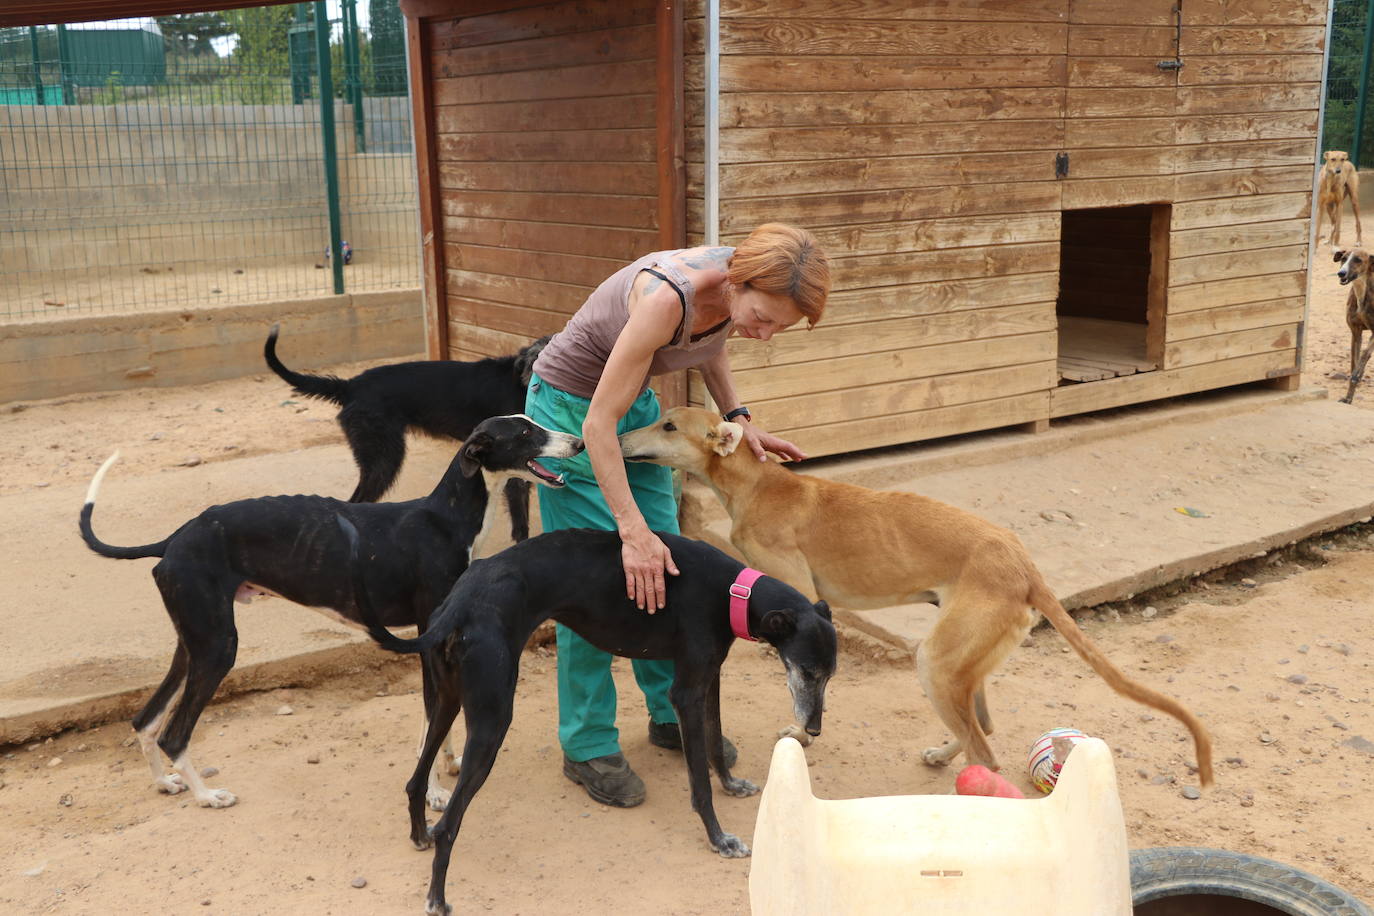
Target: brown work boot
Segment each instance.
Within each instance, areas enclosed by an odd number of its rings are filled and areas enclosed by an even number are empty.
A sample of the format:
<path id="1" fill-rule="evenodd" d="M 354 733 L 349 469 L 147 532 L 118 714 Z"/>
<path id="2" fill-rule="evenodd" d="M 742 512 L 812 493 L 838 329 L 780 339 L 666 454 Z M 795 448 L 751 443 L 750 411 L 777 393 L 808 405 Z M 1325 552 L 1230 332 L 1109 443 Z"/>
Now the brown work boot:
<path id="1" fill-rule="evenodd" d="M 673 750 L 682 750 L 681 732 L 678 723 L 656 723 L 651 720 L 649 724 L 648 733 L 649 742 L 658 747 Z M 737 761 L 737 750 L 730 740 L 722 736 L 721 741 L 725 764 L 728 770 L 733 768 Z"/>
<path id="2" fill-rule="evenodd" d="M 628 808 L 641 804 L 645 799 L 646 792 L 644 783 L 631 768 L 621 752 L 577 763 L 564 756 L 563 774 L 577 784 L 582 785 L 592 799 L 605 805 Z"/>

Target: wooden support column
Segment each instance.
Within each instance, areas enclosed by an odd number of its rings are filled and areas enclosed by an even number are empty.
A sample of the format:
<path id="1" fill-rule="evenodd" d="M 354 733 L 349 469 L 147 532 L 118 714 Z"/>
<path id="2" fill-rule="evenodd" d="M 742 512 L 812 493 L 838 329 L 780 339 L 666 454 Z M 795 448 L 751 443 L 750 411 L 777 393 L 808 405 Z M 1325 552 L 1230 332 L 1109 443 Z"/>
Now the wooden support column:
<path id="1" fill-rule="evenodd" d="M 448 312 L 443 265 L 443 213 L 440 192 L 439 168 L 431 81 L 431 52 L 425 24 L 408 14 L 406 21 L 409 73 L 420 223 L 420 239 L 425 309 L 426 349 L 429 359 L 449 359 L 448 336 Z"/>
<path id="2" fill-rule="evenodd" d="M 656 12 L 656 151 L 658 186 L 657 222 L 660 249 L 684 248 L 686 242 L 684 77 L 683 72 L 683 0 L 659 0 Z M 686 405 L 688 397 L 687 373 L 682 371 L 660 377 L 656 383 L 663 408 Z"/>
<path id="3" fill-rule="evenodd" d="M 1165 350 L 1168 301 L 1169 258 L 1172 206 L 1157 204 L 1151 210 L 1149 246 L 1150 254 L 1150 266 L 1148 279 L 1146 311 L 1146 359 L 1161 369 L 1165 368 Z"/>

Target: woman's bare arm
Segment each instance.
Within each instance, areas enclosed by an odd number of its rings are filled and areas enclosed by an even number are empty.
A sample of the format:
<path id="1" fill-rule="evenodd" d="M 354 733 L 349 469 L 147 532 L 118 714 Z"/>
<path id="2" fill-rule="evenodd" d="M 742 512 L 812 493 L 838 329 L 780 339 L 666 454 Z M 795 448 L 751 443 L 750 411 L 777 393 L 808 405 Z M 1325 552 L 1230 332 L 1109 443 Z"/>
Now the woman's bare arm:
<path id="1" fill-rule="evenodd" d="M 682 306 L 672 288 L 650 275 L 641 275 L 631 294 L 629 318 L 608 358 L 581 430 L 596 479 L 621 535 L 627 594 L 642 609 L 652 612 L 663 606 L 666 595 L 663 573 L 678 574 L 667 547 L 649 528 L 632 495 L 615 429 L 639 394 L 641 384 L 652 363 L 654 352 L 671 341 L 682 319 Z"/>

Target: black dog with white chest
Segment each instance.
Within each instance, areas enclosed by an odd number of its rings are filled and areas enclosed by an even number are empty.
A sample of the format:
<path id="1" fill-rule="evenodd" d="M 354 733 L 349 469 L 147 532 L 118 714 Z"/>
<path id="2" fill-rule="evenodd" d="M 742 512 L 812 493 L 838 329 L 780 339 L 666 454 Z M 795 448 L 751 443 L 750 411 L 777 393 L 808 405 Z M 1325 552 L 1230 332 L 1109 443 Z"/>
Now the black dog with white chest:
<path id="1" fill-rule="evenodd" d="M 426 626 L 431 614 L 469 564 L 471 548 L 489 519 L 489 487 L 517 476 L 556 488 L 564 482 L 537 463 L 539 458 L 570 458 L 584 448 L 579 437 L 548 430 L 523 415 L 491 418 L 474 429 L 429 497 L 400 503 L 356 504 L 320 496 L 298 495 L 247 499 L 207 508 L 160 542 L 136 547 L 117 547 L 98 540 L 90 522 L 99 485 L 118 454 L 108 459 L 94 477 L 79 519 L 82 537 L 93 552 L 116 559 L 162 558 L 151 570 L 179 639 L 169 673 L 132 722 L 158 790 L 173 795 L 189 788 L 202 807 L 226 807 L 238 801 L 227 789 L 208 789 L 186 751 L 197 719 L 234 663 L 238 641 L 232 605 L 257 593 L 274 594 L 361 626 L 356 588 L 366 588 L 370 613 L 389 626 Z M 349 565 L 360 550 L 368 559 L 357 575 Z M 171 758 L 174 772 L 165 773 L 157 749 Z M 337 519 L 348 518 L 354 533 L 346 537 Z M 434 692 L 427 677 L 424 683 L 426 704 L 433 702 Z"/>
<path id="2" fill-rule="evenodd" d="M 356 567 L 362 618 L 379 645 L 396 652 L 424 653 L 424 667 L 436 690 L 426 740 L 415 774 L 407 784 L 412 840 L 418 848 L 436 847 L 426 913 L 447 914 L 445 879 L 452 848 L 466 808 L 489 774 L 511 722 L 521 650 L 537 626 L 552 617 L 601 649 L 623 657 L 674 660 L 676 676 L 668 694 L 678 714 L 690 779 L 692 805 L 705 826 L 711 847 L 726 857 L 748 856 L 748 846 L 721 828 L 713 808 L 707 755 L 726 793 L 742 797 L 759 791 L 752 783 L 731 776 L 721 750 L 719 672 L 736 637 L 730 618 L 731 590 L 748 595 L 747 634 L 775 647 L 783 661 L 797 719 L 812 736 L 820 733 L 825 688 L 836 665 L 836 634 L 825 602 L 811 603 L 798 591 L 776 579 L 761 577 L 749 588 L 736 584 L 743 565 L 708 544 L 660 532 L 681 573 L 668 579 L 665 608 L 651 614 L 640 610 L 626 597 L 619 536 L 616 532 L 575 529 L 544 534 L 473 563 L 430 618 L 430 628 L 415 641 L 396 638 L 368 610 L 380 596 L 365 584 L 368 562 L 362 542 Z M 430 833 L 424 815 L 425 775 L 460 709 L 465 713 L 466 733 L 462 769 L 445 813 Z M 341 517 L 340 525 L 347 533 L 352 520 Z"/>
<path id="3" fill-rule="evenodd" d="M 374 502 L 382 498 L 398 475 L 406 454 L 405 432 L 408 428 L 437 437 L 466 440 L 477 425 L 487 418 L 522 413 L 533 364 L 550 337 L 540 338 L 514 354 L 472 361 L 430 360 L 404 362 L 371 368 L 349 379 L 296 372 L 283 364 L 275 352 L 280 327 L 274 324 L 264 346 L 265 363 L 300 395 L 336 403 L 341 409 L 337 417 L 361 475 L 349 502 Z M 525 526 L 521 539 L 527 536 L 528 488 L 523 482 L 515 482 L 507 490 L 516 527 Z"/>

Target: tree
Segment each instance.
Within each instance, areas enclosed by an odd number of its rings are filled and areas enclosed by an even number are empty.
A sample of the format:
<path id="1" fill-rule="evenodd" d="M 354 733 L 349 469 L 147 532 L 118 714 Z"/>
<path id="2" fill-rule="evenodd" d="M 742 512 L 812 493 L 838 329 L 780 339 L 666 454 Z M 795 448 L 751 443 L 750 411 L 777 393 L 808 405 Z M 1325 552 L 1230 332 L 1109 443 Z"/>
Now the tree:
<path id="1" fill-rule="evenodd" d="M 293 8 L 290 4 L 223 11 L 219 13 L 231 27 L 238 40 L 233 52 L 237 75 L 235 80 L 240 101 L 246 104 L 265 104 L 279 101 L 281 80 L 289 74 L 288 30 L 293 20 Z"/>
<path id="2" fill-rule="evenodd" d="M 225 19 L 223 14 L 215 12 L 205 12 L 160 16 L 155 19 L 162 33 L 167 53 L 188 56 L 213 54 L 212 40 L 232 34 L 234 30 Z"/>

